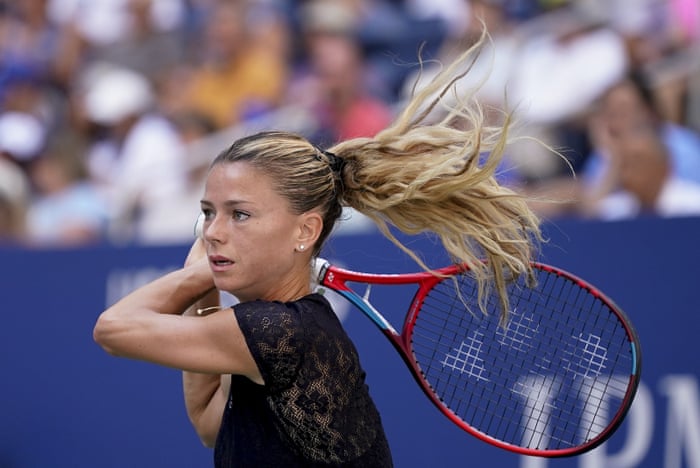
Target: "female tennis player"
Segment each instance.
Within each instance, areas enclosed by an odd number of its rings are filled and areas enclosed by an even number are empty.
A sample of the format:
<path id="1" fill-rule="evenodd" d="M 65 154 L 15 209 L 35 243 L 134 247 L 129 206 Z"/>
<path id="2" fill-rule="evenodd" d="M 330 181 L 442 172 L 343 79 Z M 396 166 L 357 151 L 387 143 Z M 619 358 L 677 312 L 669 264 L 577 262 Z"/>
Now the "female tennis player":
<path id="1" fill-rule="evenodd" d="M 408 234 L 434 232 L 453 259 L 471 266 L 482 298 L 493 287 L 507 311 L 506 282 L 511 278 L 530 274 L 530 262 L 539 234 L 539 222 L 524 198 L 497 183 L 494 174 L 509 138 L 510 118 L 505 112 L 502 126 L 485 126 L 479 104 L 470 96 L 463 96 L 458 107 L 445 109 L 435 121 L 435 112 L 478 50 L 479 43 L 414 95 L 391 125 L 372 138 L 350 139 L 323 151 L 300 136 L 283 132 L 264 132 L 239 139 L 215 158 L 208 172 L 201 207 L 204 218 L 202 238 L 195 241 L 182 268 L 140 288 L 103 312 L 95 325 L 94 338 L 108 353 L 182 369 L 187 414 L 204 444 L 213 448 L 216 467 L 392 467 L 392 459 L 379 414 L 370 396 L 357 352 L 325 298 L 312 290 L 312 262 L 319 253 L 346 205 L 374 219 L 382 233 L 425 268 L 417 255 L 390 233 L 391 225 Z M 231 292 L 240 302 L 232 307 L 219 307 L 219 291 Z"/>

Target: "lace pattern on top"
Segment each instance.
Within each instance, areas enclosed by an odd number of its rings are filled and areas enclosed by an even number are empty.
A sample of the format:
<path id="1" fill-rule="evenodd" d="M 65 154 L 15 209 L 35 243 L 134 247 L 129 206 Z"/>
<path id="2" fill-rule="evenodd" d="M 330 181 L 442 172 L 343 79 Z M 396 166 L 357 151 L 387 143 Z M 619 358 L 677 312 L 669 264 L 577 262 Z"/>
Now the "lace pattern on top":
<path id="1" fill-rule="evenodd" d="M 384 437 L 379 416 L 370 398 L 356 350 L 329 305 L 321 296 L 313 295 L 304 300 L 287 304 L 259 301 L 235 306 L 236 315 L 249 347 L 265 381 L 268 405 L 279 421 L 280 436 L 304 458 L 315 461 L 342 463 L 359 457 L 370 448 L 378 436 Z"/>

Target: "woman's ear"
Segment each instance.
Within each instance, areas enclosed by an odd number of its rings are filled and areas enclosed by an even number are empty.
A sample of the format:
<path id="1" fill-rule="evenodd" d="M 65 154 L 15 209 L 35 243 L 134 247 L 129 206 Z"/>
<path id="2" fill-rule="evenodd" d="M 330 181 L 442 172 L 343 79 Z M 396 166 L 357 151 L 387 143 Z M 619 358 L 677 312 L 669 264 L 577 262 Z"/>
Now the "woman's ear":
<path id="1" fill-rule="evenodd" d="M 303 214 L 300 219 L 299 230 L 297 241 L 299 245 L 304 245 L 310 248 L 318 240 L 323 228 L 323 220 L 320 214 L 314 210 Z"/>

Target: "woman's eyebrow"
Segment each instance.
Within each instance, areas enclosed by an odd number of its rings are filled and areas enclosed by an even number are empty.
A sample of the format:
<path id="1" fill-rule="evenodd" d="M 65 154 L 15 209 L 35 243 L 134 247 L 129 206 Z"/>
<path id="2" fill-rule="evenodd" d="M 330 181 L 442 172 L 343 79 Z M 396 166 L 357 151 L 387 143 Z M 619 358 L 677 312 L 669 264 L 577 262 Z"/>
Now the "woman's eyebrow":
<path id="1" fill-rule="evenodd" d="M 232 199 L 233 200 L 227 200 L 222 204 L 227 208 L 235 207 L 242 205 L 251 205 L 255 203 L 253 201 Z M 200 205 L 210 206 L 214 206 L 214 203 L 205 199 L 200 200 Z"/>

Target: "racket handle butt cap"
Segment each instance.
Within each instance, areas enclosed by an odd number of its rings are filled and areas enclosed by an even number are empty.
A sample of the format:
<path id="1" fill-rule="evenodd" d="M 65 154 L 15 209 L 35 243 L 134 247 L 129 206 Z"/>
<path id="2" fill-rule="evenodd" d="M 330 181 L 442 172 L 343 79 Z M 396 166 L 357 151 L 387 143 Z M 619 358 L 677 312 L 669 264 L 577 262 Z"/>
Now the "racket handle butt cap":
<path id="1" fill-rule="evenodd" d="M 200 213 L 195 223 L 194 228 L 194 234 L 196 238 L 203 238 L 203 225 L 205 217 L 204 213 Z"/>
<path id="2" fill-rule="evenodd" d="M 320 257 L 316 257 L 318 258 L 313 259 L 312 263 L 313 273 L 313 278 L 316 282 L 321 283 L 327 269 L 330 264 L 326 259 Z"/>

